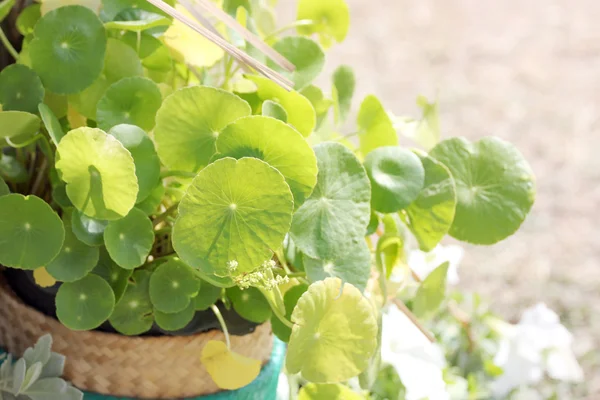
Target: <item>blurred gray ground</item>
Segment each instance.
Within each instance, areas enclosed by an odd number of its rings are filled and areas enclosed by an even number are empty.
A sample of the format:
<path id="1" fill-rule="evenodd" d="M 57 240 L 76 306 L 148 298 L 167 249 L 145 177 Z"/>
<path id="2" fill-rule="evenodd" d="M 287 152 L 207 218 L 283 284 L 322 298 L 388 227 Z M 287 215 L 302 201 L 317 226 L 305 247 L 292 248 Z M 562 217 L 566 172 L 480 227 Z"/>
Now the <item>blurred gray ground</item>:
<path id="1" fill-rule="evenodd" d="M 516 319 L 524 307 L 543 301 L 556 310 L 575 335 L 575 348 L 586 371 L 588 393 L 600 396 L 600 213 L 600 0 L 349 0 L 352 14 L 351 30 L 346 41 L 329 52 L 327 70 L 320 81 L 328 88 L 330 72 L 339 64 L 351 64 L 355 69 L 358 83 L 354 109 L 365 94 L 374 93 L 397 115 L 418 115 L 415 99 L 418 94 L 439 98 L 443 137 L 464 136 L 473 139 L 495 134 L 514 143 L 530 162 L 537 177 L 538 194 L 534 209 L 521 229 L 514 237 L 491 247 L 468 246 L 460 273 L 462 286 L 481 293 L 492 301 L 494 310 L 511 319 Z M 294 19 L 296 1 L 280 0 L 281 23 Z"/>

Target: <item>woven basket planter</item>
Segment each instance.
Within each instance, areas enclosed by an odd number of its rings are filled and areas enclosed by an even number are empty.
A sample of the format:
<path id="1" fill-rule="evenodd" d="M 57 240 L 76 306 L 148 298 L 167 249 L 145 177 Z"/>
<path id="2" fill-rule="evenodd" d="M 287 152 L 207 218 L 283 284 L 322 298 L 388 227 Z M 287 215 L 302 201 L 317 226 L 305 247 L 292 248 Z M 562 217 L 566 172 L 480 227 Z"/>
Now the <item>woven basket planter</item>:
<path id="1" fill-rule="evenodd" d="M 24 304 L 8 286 L 0 273 L 0 346 L 13 354 L 21 356 L 25 349 L 33 345 L 40 336 L 50 332 L 54 340 L 53 350 L 66 356 L 65 378 L 82 390 L 108 395 L 148 399 L 177 399 L 212 394 L 220 391 L 206 371 L 200 360 L 201 351 L 208 340 L 225 340 L 222 332 L 215 330 L 192 336 L 128 337 L 120 335 L 93 331 L 79 332 L 71 331 L 53 318 L 47 316 Z M 265 364 L 269 360 L 273 344 L 273 338 L 269 324 L 260 325 L 252 334 L 241 336 L 231 336 L 231 349 L 237 353 L 260 360 Z"/>

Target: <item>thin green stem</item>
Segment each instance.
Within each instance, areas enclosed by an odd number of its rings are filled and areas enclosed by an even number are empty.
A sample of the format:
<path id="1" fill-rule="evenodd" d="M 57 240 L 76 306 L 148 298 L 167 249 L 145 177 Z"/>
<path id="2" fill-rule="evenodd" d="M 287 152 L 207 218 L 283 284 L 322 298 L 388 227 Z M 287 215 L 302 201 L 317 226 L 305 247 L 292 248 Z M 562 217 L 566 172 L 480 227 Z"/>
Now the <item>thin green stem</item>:
<path id="1" fill-rule="evenodd" d="M 289 29 L 296 28 L 302 26 L 308 26 L 313 25 L 316 23 L 312 20 L 308 19 L 304 19 L 302 20 L 298 20 L 291 23 L 282 27 L 277 29 L 266 36 L 265 36 L 264 40 L 265 42 L 275 37 L 281 33 L 284 32 Z"/>
<path id="2" fill-rule="evenodd" d="M 192 178 L 196 177 L 197 174 L 190 172 L 185 171 L 169 170 L 170 171 L 165 171 L 161 172 L 160 176 L 161 178 L 174 177 L 179 177 Z"/>
<path id="3" fill-rule="evenodd" d="M 16 143 L 12 142 L 10 138 L 6 137 L 5 139 L 8 144 L 12 147 L 17 149 L 26 147 L 27 146 L 39 140 L 44 136 L 40 134 L 41 135 L 36 135 L 22 143 Z"/>
<path id="4" fill-rule="evenodd" d="M 178 207 L 179 203 L 175 203 L 164 211 L 163 213 L 159 215 L 154 219 L 153 224 L 155 226 L 162 222 L 173 213 L 176 212 Z"/>
<path id="5" fill-rule="evenodd" d="M 231 347 L 230 338 L 227 326 L 221 313 L 217 306 L 213 304 L 211 308 L 218 320 L 220 324 L 222 330 L 225 336 L 227 347 L 231 351 Z"/>
<path id="6" fill-rule="evenodd" d="M 294 324 L 290 321 L 281 313 L 277 307 L 275 307 L 271 306 L 273 312 L 276 317 L 285 325 L 290 328 L 290 329 L 294 327 Z"/>
<path id="7" fill-rule="evenodd" d="M 8 51 L 14 59 L 15 61 L 19 59 L 19 54 L 12 45 L 6 36 L 4 32 L 0 26 L 0 40 L 4 46 Z"/>

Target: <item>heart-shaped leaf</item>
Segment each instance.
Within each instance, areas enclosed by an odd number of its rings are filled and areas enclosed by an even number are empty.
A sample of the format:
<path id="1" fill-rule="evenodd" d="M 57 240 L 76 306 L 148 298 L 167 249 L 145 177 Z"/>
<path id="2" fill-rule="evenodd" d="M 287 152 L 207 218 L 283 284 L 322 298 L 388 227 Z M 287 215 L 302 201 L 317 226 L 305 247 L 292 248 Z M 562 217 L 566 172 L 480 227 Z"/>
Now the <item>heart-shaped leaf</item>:
<path id="1" fill-rule="evenodd" d="M 364 165 L 371 182 L 372 192 L 371 204 L 374 210 L 384 213 L 392 213 L 405 208 L 417 198 L 424 184 L 425 172 L 421 160 L 410 150 L 395 146 L 378 147 L 368 154 L 364 161 Z"/>
<path id="2" fill-rule="evenodd" d="M 62 179 L 67 185 L 67 194 L 74 206 L 88 216 L 99 220 L 112 220 L 119 219 L 127 215 L 134 205 L 137 197 L 138 186 L 133 158 L 127 149 L 115 138 L 99 129 L 83 127 L 71 131 L 64 136 L 57 148 L 57 157 L 56 168 Z"/>
<path id="3" fill-rule="evenodd" d="M 217 148 L 220 154 L 225 157 L 232 157 L 238 159 L 244 157 L 256 157 L 266 162 L 283 174 L 294 196 L 295 207 L 299 207 L 312 192 L 317 180 L 317 163 L 315 154 L 301 134 L 288 125 L 272 118 L 261 116 L 253 116 L 238 119 L 225 128 L 217 141 Z"/>
<path id="4" fill-rule="evenodd" d="M 356 157 L 350 150 L 338 143 L 323 143 L 314 147 L 318 163 L 318 171 L 317 184 L 310 198 L 295 213 L 291 229 L 291 237 L 302 252 L 313 258 L 324 259 L 334 259 L 345 256 L 363 240 L 370 217 L 370 184 L 365 170 Z"/>
<path id="5" fill-rule="evenodd" d="M 477 244 L 492 244 L 504 239 L 514 233 L 525 219 L 533 204 L 535 196 L 535 189 L 533 173 L 528 163 L 514 146 L 498 138 L 488 137 L 472 143 L 463 138 L 454 138 L 440 142 L 429 154 L 444 164 L 451 172 L 456 184 L 457 204 L 455 216 L 449 234 L 459 240 Z"/>
<path id="6" fill-rule="evenodd" d="M 23 269 L 33 270 L 46 265 L 59 254 L 65 237 L 65 230 L 62 222 L 58 216 L 46 202 L 35 196 L 24 196 L 20 194 L 7 194 L 0 197 L 0 265 Z"/>
<path id="7" fill-rule="evenodd" d="M 152 223 L 146 214 L 137 208 L 133 208 L 128 215 L 121 219 L 109 222 L 104 231 L 104 240 L 106 248 L 112 259 L 121 267 L 127 269 L 134 269 L 144 264 L 152 248 L 154 241 L 154 232 Z"/>
<path id="8" fill-rule="evenodd" d="M 250 107 L 245 101 L 230 93 L 222 90 L 208 87 L 197 86 L 182 89 L 177 91 L 165 99 L 156 117 L 156 128 L 154 133 L 158 154 L 164 164 L 171 169 L 195 172 L 207 165 L 215 152 L 215 143 L 220 133 L 228 124 L 237 119 L 251 114 Z"/>
<path id="9" fill-rule="evenodd" d="M 43 103 L 45 91 L 41 81 L 37 74 L 27 66 L 19 64 L 13 64 L 3 69 L 0 73 L 0 103 L 3 111 L 22 111 L 32 113 L 36 113 L 38 108 L 38 104 Z"/>
<path id="10" fill-rule="evenodd" d="M 301 373 L 304 378 L 315 383 L 336 383 L 348 380 L 362 372 L 367 366 L 377 346 L 378 325 L 374 309 L 370 303 L 357 288 L 349 284 L 343 284 L 339 278 L 328 278 L 311 285 L 306 293 L 300 298 L 292 315 L 293 327 L 286 360 L 286 368 L 291 373 Z"/>
<path id="11" fill-rule="evenodd" d="M 253 158 L 244 158 L 237 160 L 230 158 L 223 158 L 208 166 L 197 175 L 180 204 L 179 209 L 179 216 L 175 223 L 173 231 L 173 246 L 180 257 L 189 265 L 202 271 L 207 275 L 225 277 L 229 276 L 228 264 L 233 261 L 237 261 L 237 273 L 251 272 L 272 258 L 273 250 L 279 247 L 289 229 L 293 208 L 292 194 L 282 175 L 263 161 Z M 221 280 L 222 286 L 232 286 L 231 280 Z M 267 226 L 263 221 L 269 221 Z"/>
<path id="12" fill-rule="evenodd" d="M 95 329 L 108 319 L 112 313 L 115 305 L 115 296 L 110 286 L 105 280 L 95 274 L 90 274 L 80 280 L 75 282 L 62 284 L 56 296 L 56 304 L 57 316 L 61 323 L 70 329 L 78 331 Z"/>
<path id="13" fill-rule="evenodd" d="M 32 65 L 47 89 L 58 94 L 67 94 L 79 92 L 92 84 L 99 76 L 103 68 L 103 63 L 106 46 L 106 33 L 103 25 L 93 11 L 83 6 L 74 5 L 59 8 L 49 12 L 41 18 L 35 26 L 34 37 L 29 46 L 29 53 Z"/>

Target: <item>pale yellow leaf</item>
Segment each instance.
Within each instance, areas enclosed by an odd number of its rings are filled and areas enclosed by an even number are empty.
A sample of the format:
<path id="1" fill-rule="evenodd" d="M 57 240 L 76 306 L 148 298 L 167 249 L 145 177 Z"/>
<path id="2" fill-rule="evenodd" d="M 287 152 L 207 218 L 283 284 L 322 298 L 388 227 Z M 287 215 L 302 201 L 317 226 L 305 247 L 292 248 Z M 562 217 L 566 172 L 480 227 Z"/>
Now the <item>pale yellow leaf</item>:
<path id="1" fill-rule="evenodd" d="M 173 57 L 178 60 L 197 67 L 210 67 L 224 57 L 224 51 L 219 47 L 190 28 L 179 20 L 175 19 L 173 23 L 165 33 L 164 38 L 165 43 L 171 50 Z M 194 18 L 181 6 L 177 4 L 176 9 L 194 21 Z"/>
<path id="2" fill-rule="evenodd" d="M 36 284 L 41 287 L 45 288 L 53 286 L 57 282 L 47 271 L 45 267 L 41 267 L 33 271 L 33 274 Z"/>
<path id="3" fill-rule="evenodd" d="M 259 375 L 261 367 L 260 361 L 240 355 L 229 350 L 224 342 L 211 340 L 207 343 L 202 352 L 201 360 L 214 381 L 220 388 L 230 390 L 236 390 L 249 384 Z"/>

